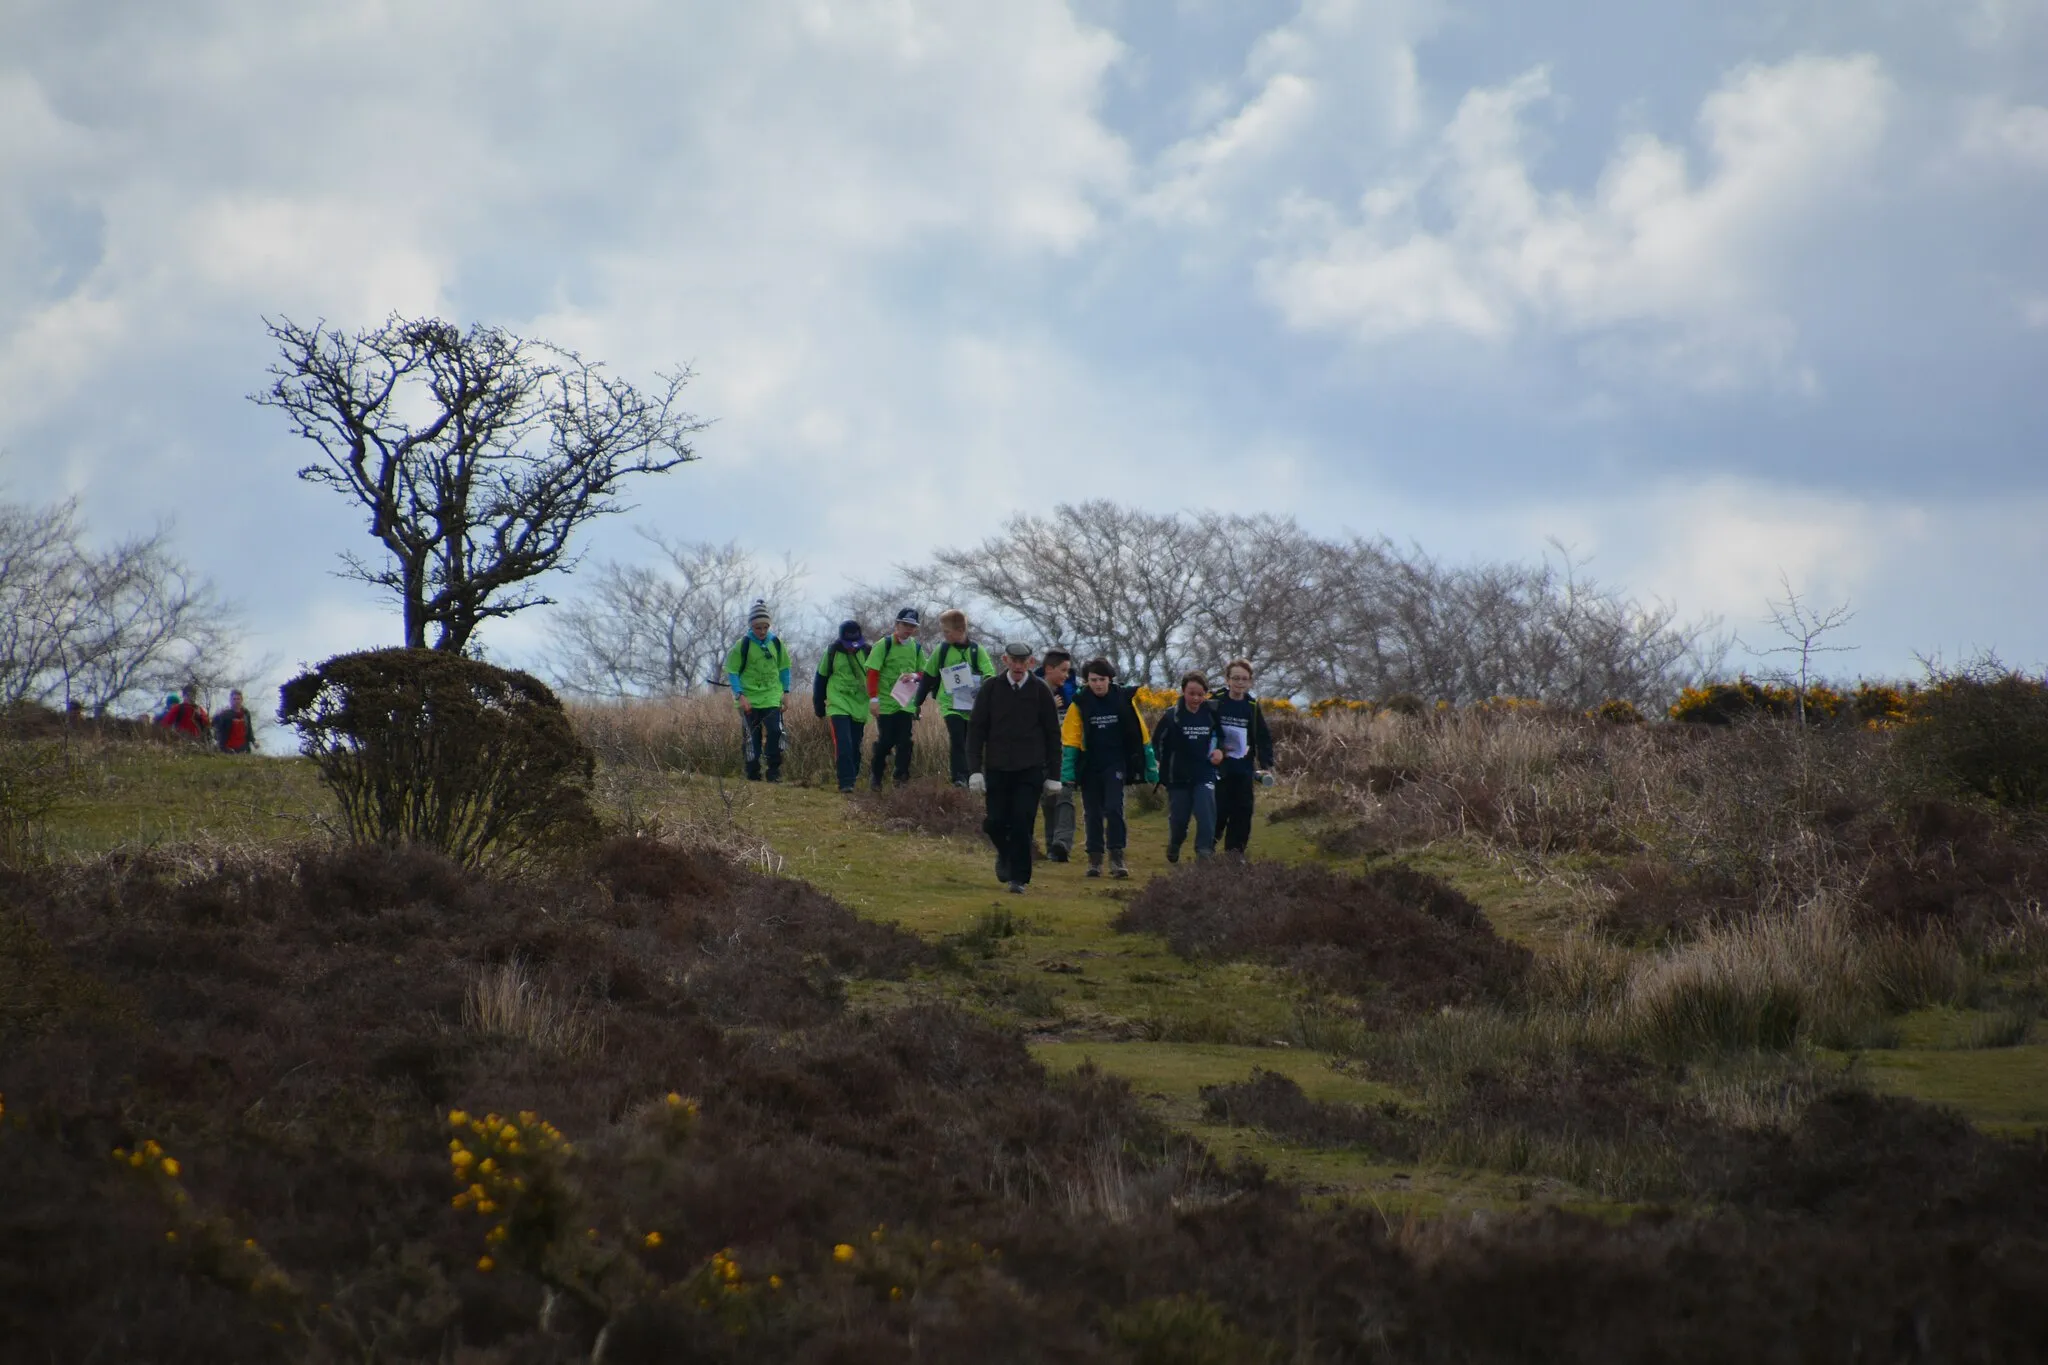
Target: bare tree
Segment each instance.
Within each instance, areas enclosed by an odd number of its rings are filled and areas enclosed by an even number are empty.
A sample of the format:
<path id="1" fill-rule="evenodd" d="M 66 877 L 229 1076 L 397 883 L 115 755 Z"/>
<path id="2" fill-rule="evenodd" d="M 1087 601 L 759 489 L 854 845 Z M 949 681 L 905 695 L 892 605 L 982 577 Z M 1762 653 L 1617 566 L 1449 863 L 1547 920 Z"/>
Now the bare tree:
<path id="1" fill-rule="evenodd" d="M 0 702 L 75 703 L 95 715 L 193 681 L 209 684 L 238 675 L 242 633 L 235 609 L 175 553 L 163 528 L 98 549 L 89 544 L 74 502 L 46 506 L 0 505 Z"/>
<path id="2" fill-rule="evenodd" d="M 983 610 L 1016 617 L 1041 637 L 1107 653 L 1139 680 L 1165 684 L 1190 665 L 1215 669 L 1234 656 L 1251 660 L 1267 695 L 1413 696 L 1464 703 L 1510 694 L 1581 708 L 1610 698 L 1659 703 L 1714 655 L 1713 622 L 1681 623 L 1666 604 L 1644 605 L 1599 586 L 1566 550 L 1537 564 L 1490 562 L 1454 567 L 1381 538 L 1319 539 L 1285 517 L 1214 514 L 1164 516 L 1094 502 L 1058 508 L 1051 517 L 1015 516 L 999 535 L 974 548 L 939 551 L 931 565 L 904 573 Z"/>
<path id="3" fill-rule="evenodd" d="M 668 560 L 664 568 L 607 564 L 597 572 L 590 595 L 565 606 L 553 622 L 553 673 L 564 689 L 595 696 L 673 695 L 722 684 L 725 654 L 743 629 L 747 607 L 758 597 L 777 607 L 793 600 L 806 571 L 787 557 L 778 565 L 763 564 L 736 543 L 669 542 L 652 531 L 641 532 Z"/>
<path id="4" fill-rule="evenodd" d="M 1316 655 L 1324 651 L 1330 628 L 1323 591 L 1327 561 L 1323 546 L 1290 518 L 1204 514 L 1188 530 L 1188 551 L 1198 558 L 1205 586 L 1186 639 L 1185 661 L 1218 670 L 1230 660 L 1241 657 L 1253 665 L 1261 692 L 1277 696 L 1292 696 L 1307 685 Z"/>
<path id="5" fill-rule="evenodd" d="M 317 445 L 321 458 L 299 470 L 300 478 L 352 497 L 370 513 L 368 531 L 384 552 L 376 563 L 345 553 L 346 575 L 389 591 L 400 600 L 406 646 L 443 649 L 461 651 L 481 623 L 552 601 L 530 585 L 538 577 L 573 566 L 570 539 L 592 517 L 625 510 L 616 497 L 630 476 L 665 472 L 695 457 L 687 438 L 706 425 L 679 406 L 688 369 L 664 376 L 662 386 L 645 394 L 572 351 L 478 324 L 466 332 L 442 320 L 395 317 L 352 335 L 325 326 L 265 320 L 281 354 L 269 388 L 251 399 L 286 413 L 296 433 Z"/>
<path id="6" fill-rule="evenodd" d="M 934 563 L 969 599 L 1019 624 L 1042 641 L 1059 641 L 1078 653 L 1097 651 L 1118 662 L 1128 678 L 1161 682 L 1187 657 L 1189 638 L 1206 593 L 1203 561 L 1189 527 L 1179 519 L 1093 501 L 1058 507 L 1050 518 L 1014 516 L 999 535 L 972 549 L 939 551 Z"/>
<path id="7" fill-rule="evenodd" d="M 1597 585 L 1562 546 L 1557 560 L 1531 564 L 1483 562 L 1454 569 L 1415 549 L 1400 551 L 1387 542 L 1354 540 L 1333 550 L 1321 589 L 1331 632 L 1325 667 L 1308 667 L 1311 689 L 1384 698 L 1399 693 L 1466 704 L 1495 696 L 1531 697 L 1578 709 L 1612 698 L 1655 704 L 1708 667 L 1722 652 L 1711 620 L 1682 623 L 1668 604 L 1643 605 Z"/>
<path id="8" fill-rule="evenodd" d="M 1758 657 L 1797 656 L 1797 668 L 1781 670 L 1776 675 L 1794 687 L 1798 720 L 1806 722 L 1805 701 L 1812 682 L 1812 668 L 1815 655 L 1852 652 L 1857 646 L 1824 644 L 1824 638 L 1847 625 L 1855 614 L 1847 601 L 1825 609 L 1810 607 L 1792 585 L 1788 575 L 1781 571 L 1779 577 L 1784 597 L 1766 600 L 1770 623 L 1788 643 L 1759 650 L 1745 644 L 1744 648 Z"/>

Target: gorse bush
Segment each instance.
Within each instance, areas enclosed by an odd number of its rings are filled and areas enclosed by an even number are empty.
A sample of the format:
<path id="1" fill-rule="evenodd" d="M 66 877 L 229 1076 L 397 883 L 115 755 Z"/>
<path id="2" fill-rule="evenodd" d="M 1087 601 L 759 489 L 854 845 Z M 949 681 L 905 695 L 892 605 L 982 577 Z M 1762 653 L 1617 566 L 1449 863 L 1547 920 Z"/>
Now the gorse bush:
<path id="1" fill-rule="evenodd" d="M 2048 682 L 2007 668 L 1989 656 L 1950 672 L 1936 672 L 1915 705 L 1915 720 L 1900 736 L 1908 754 L 1918 759 L 1933 776 L 1963 791 L 2013 808 L 2037 808 L 2048 804 Z"/>
<path id="2" fill-rule="evenodd" d="M 1801 715 L 1802 692 L 1793 686 L 1758 683 L 1746 676 L 1733 681 L 1708 682 L 1684 688 L 1667 712 L 1672 720 L 1688 723 L 1726 725 L 1756 717 L 1795 719 Z M 1804 718 L 1809 725 L 1851 721 L 1875 728 L 1904 723 L 1913 716 L 1919 693 L 1914 686 L 1862 681 L 1846 692 L 1825 683 L 1811 683 L 1803 690 Z"/>
<path id="3" fill-rule="evenodd" d="M 279 718 L 300 730 L 302 748 L 340 802 L 348 833 L 356 842 L 424 845 L 472 867 L 483 860 L 586 842 L 597 830 L 588 797 L 595 764 L 551 690 L 531 676 L 441 651 L 390 649 L 337 656 L 283 686 Z"/>

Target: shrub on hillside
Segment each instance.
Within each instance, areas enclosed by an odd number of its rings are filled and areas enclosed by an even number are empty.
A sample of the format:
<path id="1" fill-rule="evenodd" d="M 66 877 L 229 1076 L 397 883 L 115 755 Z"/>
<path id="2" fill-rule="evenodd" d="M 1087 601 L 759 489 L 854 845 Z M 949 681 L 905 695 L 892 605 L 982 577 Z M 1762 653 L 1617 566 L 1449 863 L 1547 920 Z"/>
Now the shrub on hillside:
<path id="1" fill-rule="evenodd" d="M 915 781 L 909 784 L 892 784 L 880 792 L 866 792 L 854 797 L 854 804 L 863 815 L 885 831 L 930 836 L 973 836 L 981 834 L 985 803 L 971 792 L 942 781 Z"/>
<path id="2" fill-rule="evenodd" d="M 337 656 L 284 684 L 279 719 L 299 729 L 302 749 L 340 801 L 349 835 L 359 843 L 419 844 L 445 853 L 461 864 L 585 841 L 596 832 L 588 795 L 595 764 L 552 692 L 534 677 L 443 651 L 388 649 Z"/>
<path id="3" fill-rule="evenodd" d="M 1936 673 L 1917 699 L 1914 722 L 1900 733 L 1903 745 L 1932 775 L 1960 790 L 2016 809 L 2048 806 L 2048 682 L 2002 666 L 1996 658 L 1988 656 L 1953 671 Z"/>
<path id="4" fill-rule="evenodd" d="M 1151 881 L 1112 922 L 1116 931 L 1161 933 L 1175 953 L 1190 959 L 1262 961 L 1289 969 L 1317 987 L 1356 997 L 1367 1013 L 1386 1016 L 1512 994 L 1528 971 L 1529 952 L 1498 937 L 1477 906 L 1439 879 L 1405 866 L 1384 867 L 1362 876 L 1343 876 L 1318 867 L 1286 864 L 1209 862 Z"/>
<path id="5" fill-rule="evenodd" d="M 42 854 L 48 820 L 70 792 L 74 780 L 62 744 L 0 739 L 0 865 L 13 865 L 35 859 Z"/>

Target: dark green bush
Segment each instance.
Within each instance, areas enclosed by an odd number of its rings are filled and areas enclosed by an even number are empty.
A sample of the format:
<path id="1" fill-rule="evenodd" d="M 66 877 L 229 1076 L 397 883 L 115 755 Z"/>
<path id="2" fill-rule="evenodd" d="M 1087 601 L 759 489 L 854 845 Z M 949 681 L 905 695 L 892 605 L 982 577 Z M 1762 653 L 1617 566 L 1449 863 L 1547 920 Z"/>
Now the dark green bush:
<path id="1" fill-rule="evenodd" d="M 464 864 L 586 842 L 597 830 L 588 795 L 595 764 L 550 688 L 530 676 L 443 651 L 388 649 L 337 656 L 284 685 L 278 718 L 300 730 L 301 746 L 340 801 L 350 836 L 360 843 L 419 844 L 442 852 Z"/>
<path id="2" fill-rule="evenodd" d="M 2008 668 L 1988 655 L 1953 671 L 1931 671 L 1929 685 L 1916 697 L 1913 722 L 1900 731 L 1901 742 L 1937 779 L 2010 808 L 2037 808 L 2048 804 L 2048 682 Z"/>

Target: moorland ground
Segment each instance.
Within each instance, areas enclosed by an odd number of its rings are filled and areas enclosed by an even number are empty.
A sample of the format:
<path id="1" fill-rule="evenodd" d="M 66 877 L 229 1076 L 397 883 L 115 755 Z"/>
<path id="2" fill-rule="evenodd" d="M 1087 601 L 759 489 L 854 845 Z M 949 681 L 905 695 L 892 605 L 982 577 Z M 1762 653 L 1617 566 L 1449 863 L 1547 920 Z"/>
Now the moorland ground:
<path id="1" fill-rule="evenodd" d="M 825 787 L 817 737 L 803 733 L 782 788 L 732 781 L 730 714 L 689 705 L 583 715 L 613 836 L 569 861 L 468 874 L 424 852 L 339 846 L 327 797 L 302 760 L 240 760 L 107 735 L 69 742 L 64 795 L 6 871 L 0 947 L 0 1334 L 27 1360 L 1135 1360 L 2031 1359 L 2048 1339 L 2048 1043 L 2034 1019 L 2048 993 L 2048 847 L 2033 819 L 1931 789 L 1878 730 L 1606 725 L 1526 712 L 1290 719 L 1247 865 L 1165 866 L 1161 816 L 1135 814 L 1129 883 L 1042 865 L 1027 897 L 1001 895 L 971 799 L 924 776 L 905 792 L 845 799 Z"/>

